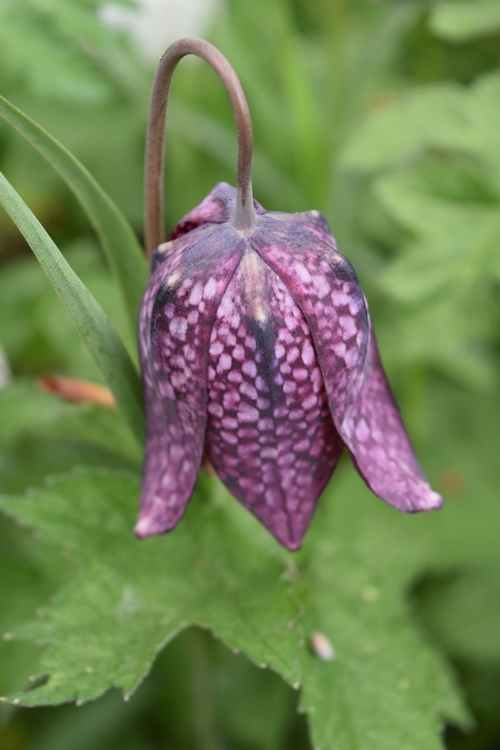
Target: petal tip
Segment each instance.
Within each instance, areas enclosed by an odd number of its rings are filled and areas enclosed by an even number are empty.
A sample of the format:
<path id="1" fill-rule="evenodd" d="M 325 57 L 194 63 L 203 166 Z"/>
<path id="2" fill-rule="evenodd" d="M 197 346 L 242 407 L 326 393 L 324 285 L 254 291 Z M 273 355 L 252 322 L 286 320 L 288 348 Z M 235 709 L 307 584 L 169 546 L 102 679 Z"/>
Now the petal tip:
<path id="1" fill-rule="evenodd" d="M 134 529 L 135 536 L 139 539 L 143 539 L 149 536 L 154 534 L 155 532 L 152 528 L 153 524 L 151 518 L 145 517 L 138 521 Z"/>
<path id="2" fill-rule="evenodd" d="M 286 547 L 287 550 L 291 552 L 295 552 L 299 551 L 302 547 L 302 541 L 304 540 L 296 541 L 289 541 L 285 542 L 280 540 L 282 544 Z"/>
<path id="3" fill-rule="evenodd" d="M 400 508 L 410 513 L 420 513 L 435 510 L 439 510 L 443 504 L 443 499 L 439 494 L 427 487 L 427 491 L 420 493 L 417 500 L 412 500 L 408 508 Z"/>
<path id="4" fill-rule="evenodd" d="M 300 536 L 300 538 L 294 538 L 287 534 L 280 533 L 274 528 L 267 527 L 269 531 L 273 534 L 279 543 L 285 547 L 288 551 L 293 552 L 299 551 L 302 547 L 303 541 L 305 534 L 305 530 Z"/>
<path id="5" fill-rule="evenodd" d="M 430 491 L 427 497 L 425 503 L 424 501 L 422 510 L 436 510 L 440 509 L 443 505 L 443 500 L 441 496 L 437 493 L 431 490 Z"/>

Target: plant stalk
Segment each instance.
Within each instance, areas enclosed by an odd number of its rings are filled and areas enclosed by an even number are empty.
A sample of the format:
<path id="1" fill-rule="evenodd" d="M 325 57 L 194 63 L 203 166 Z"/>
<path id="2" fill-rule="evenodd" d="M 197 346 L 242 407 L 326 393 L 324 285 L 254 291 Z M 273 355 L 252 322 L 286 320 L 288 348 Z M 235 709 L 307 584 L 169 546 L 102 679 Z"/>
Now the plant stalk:
<path id="1" fill-rule="evenodd" d="M 165 130 L 168 98 L 173 75 L 180 60 L 188 54 L 196 55 L 207 62 L 215 71 L 221 80 L 229 97 L 234 113 L 238 135 L 237 206 L 232 222 L 237 229 L 244 233 L 251 232 L 255 224 L 255 212 L 253 202 L 251 174 L 253 147 L 252 125 L 247 101 L 239 80 L 233 68 L 221 52 L 205 40 L 194 38 L 186 38 L 177 41 L 170 46 L 162 56 L 154 79 L 149 114 L 146 146 L 145 169 L 145 244 L 146 254 L 150 257 L 153 251 L 164 239 L 164 184 L 163 173 Z"/>

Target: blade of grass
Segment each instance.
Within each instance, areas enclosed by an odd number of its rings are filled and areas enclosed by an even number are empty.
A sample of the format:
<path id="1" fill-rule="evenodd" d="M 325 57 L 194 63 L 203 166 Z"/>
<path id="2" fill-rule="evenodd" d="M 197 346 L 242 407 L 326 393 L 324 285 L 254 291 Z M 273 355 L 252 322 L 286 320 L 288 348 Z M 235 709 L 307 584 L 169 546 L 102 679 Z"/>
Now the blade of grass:
<path id="1" fill-rule="evenodd" d="M 144 434 L 144 420 L 139 376 L 118 334 L 103 309 L 69 265 L 53 241 L 28 207 L 0 171 L 0 202 L 21 232 L 28 243 L 78 330 L 86 347 L 96 363 L 113 394 L 124 416 L 138 440 L 142 442 Z"/>
<path id="2" fill-rule="evenodd" d="M 111 270 L 118 284 L 133 333 L 136 335 L 138 312 L 141 298 L 147 283 L 147 265 L 145 256 L 132 229 L 115 204 L 81 163 L 63 146 L 40 126 L 0 95 L 0 115 L 43 155 L 66 182 L 81 204 L 100 239 Z"/>

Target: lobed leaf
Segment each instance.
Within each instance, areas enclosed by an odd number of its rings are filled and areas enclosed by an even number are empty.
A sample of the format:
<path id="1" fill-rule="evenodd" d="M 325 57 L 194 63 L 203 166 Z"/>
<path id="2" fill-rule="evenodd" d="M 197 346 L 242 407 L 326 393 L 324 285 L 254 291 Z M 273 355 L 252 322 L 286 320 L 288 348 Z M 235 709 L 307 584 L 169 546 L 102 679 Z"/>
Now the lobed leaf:
<path id="1" fill-rule="evenodd" d="M 57 478 L 44 489 L 29 492 L 24 498 L 2 498 L 1 507 L 24 525 L 37 528 L 44 539 L 64 548 L 77 563 L 80 572 L 36 620 L 14 630 L 15 635 L 47 645 L 37 673 L 49 675 L 47 683 L 28 693 L 11 696 L 26 706 L 96 698 L 112 685 L 120 686 L 128 697 L 150 669 L 157 652 L 181 630 L 194 623 L 209 629 L 231 647 L 244 651 L 251 659 L 280 673 L 290 684 L 302 688 L 301 709 L 308 713 L 315 747 L 330 748 L 441 748 L 438 732 L 443 716 L 459 722 L 465 720 L 445 665 L 414 626 L 401 596 L 413 575 L 419 543 L 407 533 L 404 554 L 382 552 L 394 537 L 394 524 L 385 524 L 391 513 L 409 530 L 409 520 L 378 504 L 365 517 L 366 506 L 375 502 L 354 474 L 345 474 L 336 486 L 335 498 L 328 492 L 322 501 L 319 516 L 301 554 L 286 553 L 248 513 L 229 497 L 217 480 L 203 479 L 182 523 L 171 535 L 138 541 L 131 534 L 140 484 L 135 476 L 104 471 L 83 470 L 75 475 Z M 309 636 L 318 629 L 330 639 L 336 652 L 333 662 L 323 662 L 309 650 Z M 393 570 L 393 558 L 398 557 L 398 571 Z"/>
<path id="2" fill-rule="evenodd" d="M 342 154 L 342 164 L 346 167 L 366 172 L 406 165 L 431 149 L 438 149 L 446 153 L 460 152 L 484 160 L 491 169 L 500 173 L 500 159 L 498 155 L 498 145 L 500 141 L 500 73 L 494 72 L 479 79 L 469 88 L 456 84 L 439 84 L 423 87 L 396 99 L 385 107 L 370 114 L 354 135 Z"/>

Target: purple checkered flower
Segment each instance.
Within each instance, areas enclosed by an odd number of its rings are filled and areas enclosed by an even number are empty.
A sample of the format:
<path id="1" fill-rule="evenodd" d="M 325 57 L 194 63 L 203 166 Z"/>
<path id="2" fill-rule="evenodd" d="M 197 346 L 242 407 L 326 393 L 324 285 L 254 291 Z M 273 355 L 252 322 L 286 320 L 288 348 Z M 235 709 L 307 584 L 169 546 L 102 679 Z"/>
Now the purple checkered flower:
<path id="1" fill-rule="evenodd" d="M 252 199 L 251 169 L 253 144 L 251 121 L 246 98 L 233 68 L 218 50 L 202 39 L 182 39 L 170 46 L 161 59 L 153 85 L 146 151 L 146 250 L 152 254 L 152 275 L 141 305 L 139 335 L 147 431 L 140 514 L 136 529 L 138 538 L 173 530 L 186 509 L 205 452 L 225 486 L 288 550 L 300 548 L 318 500 L 347 445 L 359 474 L 376 494 L 400 510 L 414 512 L 441 507 L 441 498 L 430 489 L 417 461 L 382 368 L 366 302 L 352 265 L 337 249 L 326 220 L 316 211 L 294 214 L 266 211 Z M 212 66 L 222 80 L 231 101 L 238 131 L 237 190 L 222 182 L 174 228 L 163 245 L 163 158 L 165 115 L 172 76 L 180 59 L 188 54 L 196 54 Z"/>
<path id="2" fill-rule="evenodd" d="M 416 458 L 382 368 L 366 301 L 350 261 L 339 253 L 325 218 L 316 211 L 294 214 L 268 212 L 254 202 L 256 220 L 250 230 L 243 231 L 235 227 L 236 189 L 220 183 L 208 197 L 181 221 L 153 254 L 151 279 L 143 300 L 140 316 L 140 348 L 147 422 L 147 436 L 140 516 L 135 533 L 140 537 L 169 531 L 179 522 L 190 499 L 205 450 L 220 479 L 237 499 L 260 520 L 287 549 L 299 549 L 318 501 L 346 445 L 356 468 L 372 491 L 399 510 L 414 512 L 438 508 L 442 498 L 430 489 Z"/>

